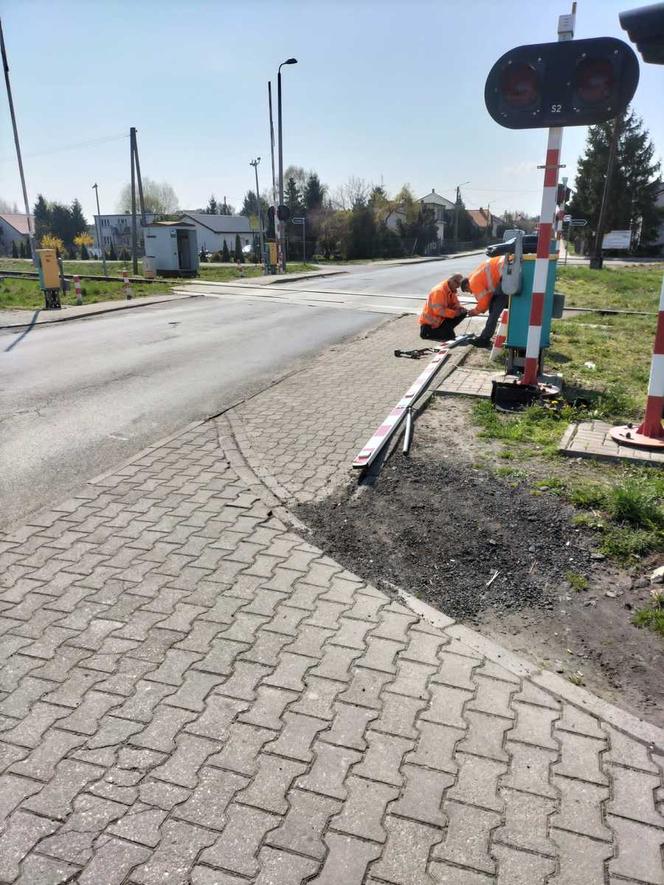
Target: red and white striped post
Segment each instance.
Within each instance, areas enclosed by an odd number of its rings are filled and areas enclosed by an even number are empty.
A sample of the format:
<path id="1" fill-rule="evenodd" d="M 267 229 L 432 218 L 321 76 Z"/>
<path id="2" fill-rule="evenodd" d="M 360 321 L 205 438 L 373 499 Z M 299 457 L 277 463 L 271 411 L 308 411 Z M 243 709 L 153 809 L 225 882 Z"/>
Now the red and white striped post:
<path id="1" fill-rule="evenodd" d="M 129 281 L 128 272 L 126 269 L 122 271 L 123 279 L 123 286 L 125 294 L 127 300 L 131 300 L 133 297 L 133 293 L 131 285 Z"/>
<path id="2" fill-rule="evenodd" d="M 76 296 L 76 305 L 82 305 L 82 295 L 80 279 L 79 275 L 74 275 L 73 279 L 74 283 L 75 290 Z"/>
<path id="3" fill-rule="evenodd" d="M 538 234 L 538 239 L 524 369 L 521 383 L 527 385 L 536 385 L 538 381 L 538 373 L 541 345 L 543 314 L 549 266 L 549 256 L 557 204 L 557 191 L 563 131 L 563 127 L 551 127 L 549 131 L 546 158 L 544 169 L 544 182 Z M 572 40 L 574 35 L 575 13 L 576 4 L 573 4 L 572 15 L 560 15 L 558 25 L 558 42 Z"/>
<path id="4" fill-rule="evenodd" d="M 544 184 L 538 232 L 538 238 L 529 324 L 524 371 L 521 384 L 537 385 L 542 331 L 543 313 L 549 265 L 549 257 L 557 195 L 558 175 L 563 129 L 559 127 L 551 127 L 549 131 L 544 178 Z"/>
<path id="5" fill-rule="evenodd" d="M 652 358 L 647 400 L 644 420 L 636 430 L 628 426 L 616 427 L 611 430 L 611 436 L 618 444 L 660 450 L 664 450 L 664 427 L 661 422 L 664 415 L 664 278 L 663 278 L 660 296 L 658 317 Z"/>

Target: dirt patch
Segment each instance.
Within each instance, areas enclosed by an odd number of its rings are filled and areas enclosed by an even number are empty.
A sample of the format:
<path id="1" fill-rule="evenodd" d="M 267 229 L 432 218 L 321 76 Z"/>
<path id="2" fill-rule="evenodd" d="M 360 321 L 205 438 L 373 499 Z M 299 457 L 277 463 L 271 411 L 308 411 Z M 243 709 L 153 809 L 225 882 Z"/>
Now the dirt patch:
<path id="1" fill-rule="evenodd" d="M 644 604 L 649 591 L 634 576 L 607 563 L 594 549 L 594 534 L 569 522 L 573 510 L 551 494 L 534 495 L 526 483 L 499 478 L 481 464 L 495 461 L 502 444 L 480 439 L 469 427 L 467 400 L 447 396 L 419 419 L 411 458 L 396 454 L 387 462 L 375 487 L 358 489 L 353 483 L 325 501 L 301 506 L 297 515 L 311 528 L 316 542 L 338 561 L 378 587 L 390 591 L 397 585 L 543 666 L 567 675 L 570 679 L 656 723 L 664 726 L 664 689 L 661 678 L 664 650 L 661 638 L 629 623 L 633 609 Z M 588 470 L 588 466 L 560 460 L 555 470 Z M 575 591 L 579 578 L 587 580 L 587 589 Z"/>

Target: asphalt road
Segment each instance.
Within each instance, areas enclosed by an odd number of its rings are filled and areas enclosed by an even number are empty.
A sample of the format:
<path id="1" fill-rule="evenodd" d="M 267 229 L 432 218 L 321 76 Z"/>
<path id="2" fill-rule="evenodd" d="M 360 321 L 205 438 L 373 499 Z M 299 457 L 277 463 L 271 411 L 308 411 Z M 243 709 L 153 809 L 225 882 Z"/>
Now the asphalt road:
<path id="1" fill-rule="evenodd" d="M 34 328 L 27 334 L 0 335 L 0 527 L 7 527 L 39 507 L 65 499 L 86 480 L 106 470 L 154 442 L 203 417 L 213 414 L 259 390 L 296 365 L 298 360 L 324 346 L 379 324 L 386 318 L 375 313 L 347 311 L 200 298 L 118 312 L 96 318 Z"/>
<path id="2" fill-rule="evenodd" d="M 374 312 L 387 295 L 411 294 L 423 299 L 431 286 L 454 271 L 465 272 L 477 264 L 479 256 L 457 260 L 402 266 L 353 266 L 348 274 L 288 284 L 288 289 L 300 288 L 320 293 L 311 304 L 258 299 L 249 294 L 196 298 L 46 326 L 0 335 L 0 527 L 7 527 L 42 506 L 64 499 L 84 482 L 195 420 L 211 415 L 260 390 L 319 349 L 385 321 L 384 313 Z M 342 311 L 325 306 L 326 293 L 333 291 L 362 292 L 372 298 L 351 299 Z M 406 303 L 394 299 L 395 312 Z"/>

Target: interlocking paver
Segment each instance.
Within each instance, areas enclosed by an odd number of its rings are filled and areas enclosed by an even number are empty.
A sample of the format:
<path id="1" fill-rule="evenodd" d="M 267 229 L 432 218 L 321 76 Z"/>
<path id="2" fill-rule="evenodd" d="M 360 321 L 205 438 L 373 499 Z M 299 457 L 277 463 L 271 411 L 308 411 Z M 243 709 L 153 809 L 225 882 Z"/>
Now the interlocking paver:
<path id="1" fill-rule="evenodd" d="M 330 833 L 324 838 L 329 851 L 325 863 L 319 875 L 311 881 L 317 885 L 335 885 L 342 882 L 346 885 L 361 885 L 365 880 L 366 867 L 380 855 L 380 846 L 369 843 L 344 835 Z"/>
<path id="2" fill-rule="evenodd" d="M 213 834 L 206 830 L 183 822 L 167 821 L 163 826 L 161 831 L 162 837 L 159 845 L 147 861 L 132 872 L 131 876 L 132 880 L 143 885 L 158 885 L 167 881 L 185 883 L 198 855 L 202 849 L 212 844 L 215 838 Z"/>
<path id="3" fill-rule="evenodd" d="M 355 750 L 323 743 L 319 739 L 314 746 L 314 764 L 308 773 L 297 780 L 296 786 L 300 788 L 338 799 L 344 800 L 347 795 L 347 789 L 344 783 L 349 768 L 361 758 L 361 754 Z"/>
<path id="4" fill-rule="evenodd" d="M 174 814 L 177 818 L 214 830 L 222 830 L 226 822 L 225 812 L 234 796 L 247 785 L 249 779 L 241 775 L 209 767 L 201 770 L 197 785 L 187 800 L 183 804 L 179 804 Z"/>
<path id="5" fill-rule="evenodd" d="M 329 820 L 340 809 L 341 801 L 309 792 L 294 790 L 288 796 L 289 809 L 281 826 L 268 835 L 267 844 L 277 848 L 282 848 L 320 860 L 324 859 L 326 850 L 322 840 L 322 834 Z"/>
<path id="6" fill-rule="evenodd" d="M 40 840 L 54 832 L 58 826 L 57 822 L 18 810 L 9 820 L 4 831 L 0 837 L 0 881 L 7 882 L 13 882 L 19 875 L 21 862 L 28 853 Z"/>
<path id="7" fill-rule="evenodd" d="M 412 765 L 404 765 L 402 770 L 406 783 L 399 800 L 390 806 L 390 814 L 401 816 L 436 826 L 444 827 L 447 821 L 446 817 L 441 810 L 442 802 L 445 791 L 454 783 L 454 777 L 446 773 L 438 772 Z"/>
<path id="8" fill-rule="evenodd" d="M 610 846 L 605 843 L 596 841 L 584 836 L 555 829 L 551 829 L 551 838 L 558 848 L 559 873 L 548 881 L 553 885 L 602 885 L 605 881 L 605 863 L 613 855 Z M 634 867 L 631 872 L 633 876 L 638 870 Z"/>
<path id="9" fill-rule="evenodd" d="M 413 741 L 393 735 L 369 730 L 366 735 L 369 746 L 362 761 L 354 768 L 353 773 L 358 776 L 397 786 L 401 786 L 403 782 L 403 775 L 400 770 L 404 755 L 413 748 Z"/>
<path id="10" fill-rule="evenodd" d="M 359 750 L 366 750 L 367 742 L 364 736 L 368 724 L 377 717 L 378 713 L 374 710 L 337 702 L 334 706 L 334 713 L 331 727 L 329 731 L 325 732 L 322 739 L 330 743 Z"/>
<path id="11" fill-rule="evenodd" d="M 378 842 L 384 842 L 387 835 L 382 823 L 388 803 L 397 798 L 400 790 L 393 786 L 350 775 L 346 782 L 349 797 L 343 806 L 343 811 L 331 821 L 331 828 L 362 838 Z"/>
<path id="12" fill-rule="evenodd" d="M 431 847 L 442 839 L 442 831 L 426 825 L 388 815 L 385 821 L 385 827 L 389 835 L 381 857 L 371 867 L 371 875 L 396 885 L 432 885 L 433 880 L 427 871 L 427 863 Z"/>
<path id="13" fill-rule="evenodd" d="M 611 833 L 604 823 L 603 816 L 604 804 L 609 795 L 609 789 L 592 783 L 555 775 L 552 780 L 553 785 L 560 795 L 559 812 L 551 817 L 551 826 L 606 841 L 611 841 Z"/>
<path id="14" fill-rule="evenodd" d="M 444 809 L 448 822 L 444 841 L 435 846 L 432 853 L 432 859 L 450 862 L 488 873 L 494 873 L 495 863 L 489 853 L 489 844 L 492 831 L 500 824 L 500 815 L 495 812 L 450 801 L 445 803 Z"/>
<path id="15" fill-rule="evenodd" d="M 200 860 L 204 863 L 246 876 L 254 876 L 258 870 L 256 855 L 259 847 L 266 834 L 278 826 L 282 819 L 277 815 L 265 812 L 260 809 L 233 803 L 227 811 L 228 821 L 221 835 L 213 845 L 201 853 Z"/>

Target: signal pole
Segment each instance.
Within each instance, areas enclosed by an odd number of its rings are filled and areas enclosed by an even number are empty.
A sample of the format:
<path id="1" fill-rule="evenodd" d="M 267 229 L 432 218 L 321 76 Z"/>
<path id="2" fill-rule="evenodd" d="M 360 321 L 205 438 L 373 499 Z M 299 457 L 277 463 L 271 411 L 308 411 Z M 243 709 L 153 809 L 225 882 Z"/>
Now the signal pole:
<path id="1" fill-rule="evenodd" d="M 138 276 L 137 233 L 136 198 L 136 179 L 135 170 L 134 151 L 135 135 L 136 131 L 134 127 L 130 127 L 130 153 L 131 175 L 131 203 L 132 225 L 132 268 L 134 276 Z"/>
<path id="2" fill-rule="evenodd" d="M 563 128 L 559 126 L 549 128 L 546 158 L 544 168 L 544 182 L 538 232 L 538 237 L 524 369 L 520 384 L 537 386 L 538 380 L 545 296 L 549 269 L 549 257 L 556 209 L 558 180 L 563 132 Z M 573 2 L 571 14 L 559 16 L 558 26 L 558 42 L 573 40 L 577 2 Z"/>
<path id="3" fill-rule="evenodd" d="M 602 251 L 602 244 L 608 204 L 608 199 L 614 170 L 620 131 L 622 124 L 622 115 L 615 118 L 613 128 L 610 144 L 606 175 L 604 185 L 593 251 L 589 265 L 591 269 L 602 269 L 603 264 Z"/>
<path id="4" fill-rule="evenodd" d="M 100 207 L 98 191 L 98 185 L 96 182 L 92 187 L 95 191 L 96 196 L 97 214 L 97 226 L 96 224 L 98 244 L 100 248 L 102 260 L 104 276 L 108 276 L 106 262 L 105 251 L 104 251 L 101 233 L 101 228 Z"/>

